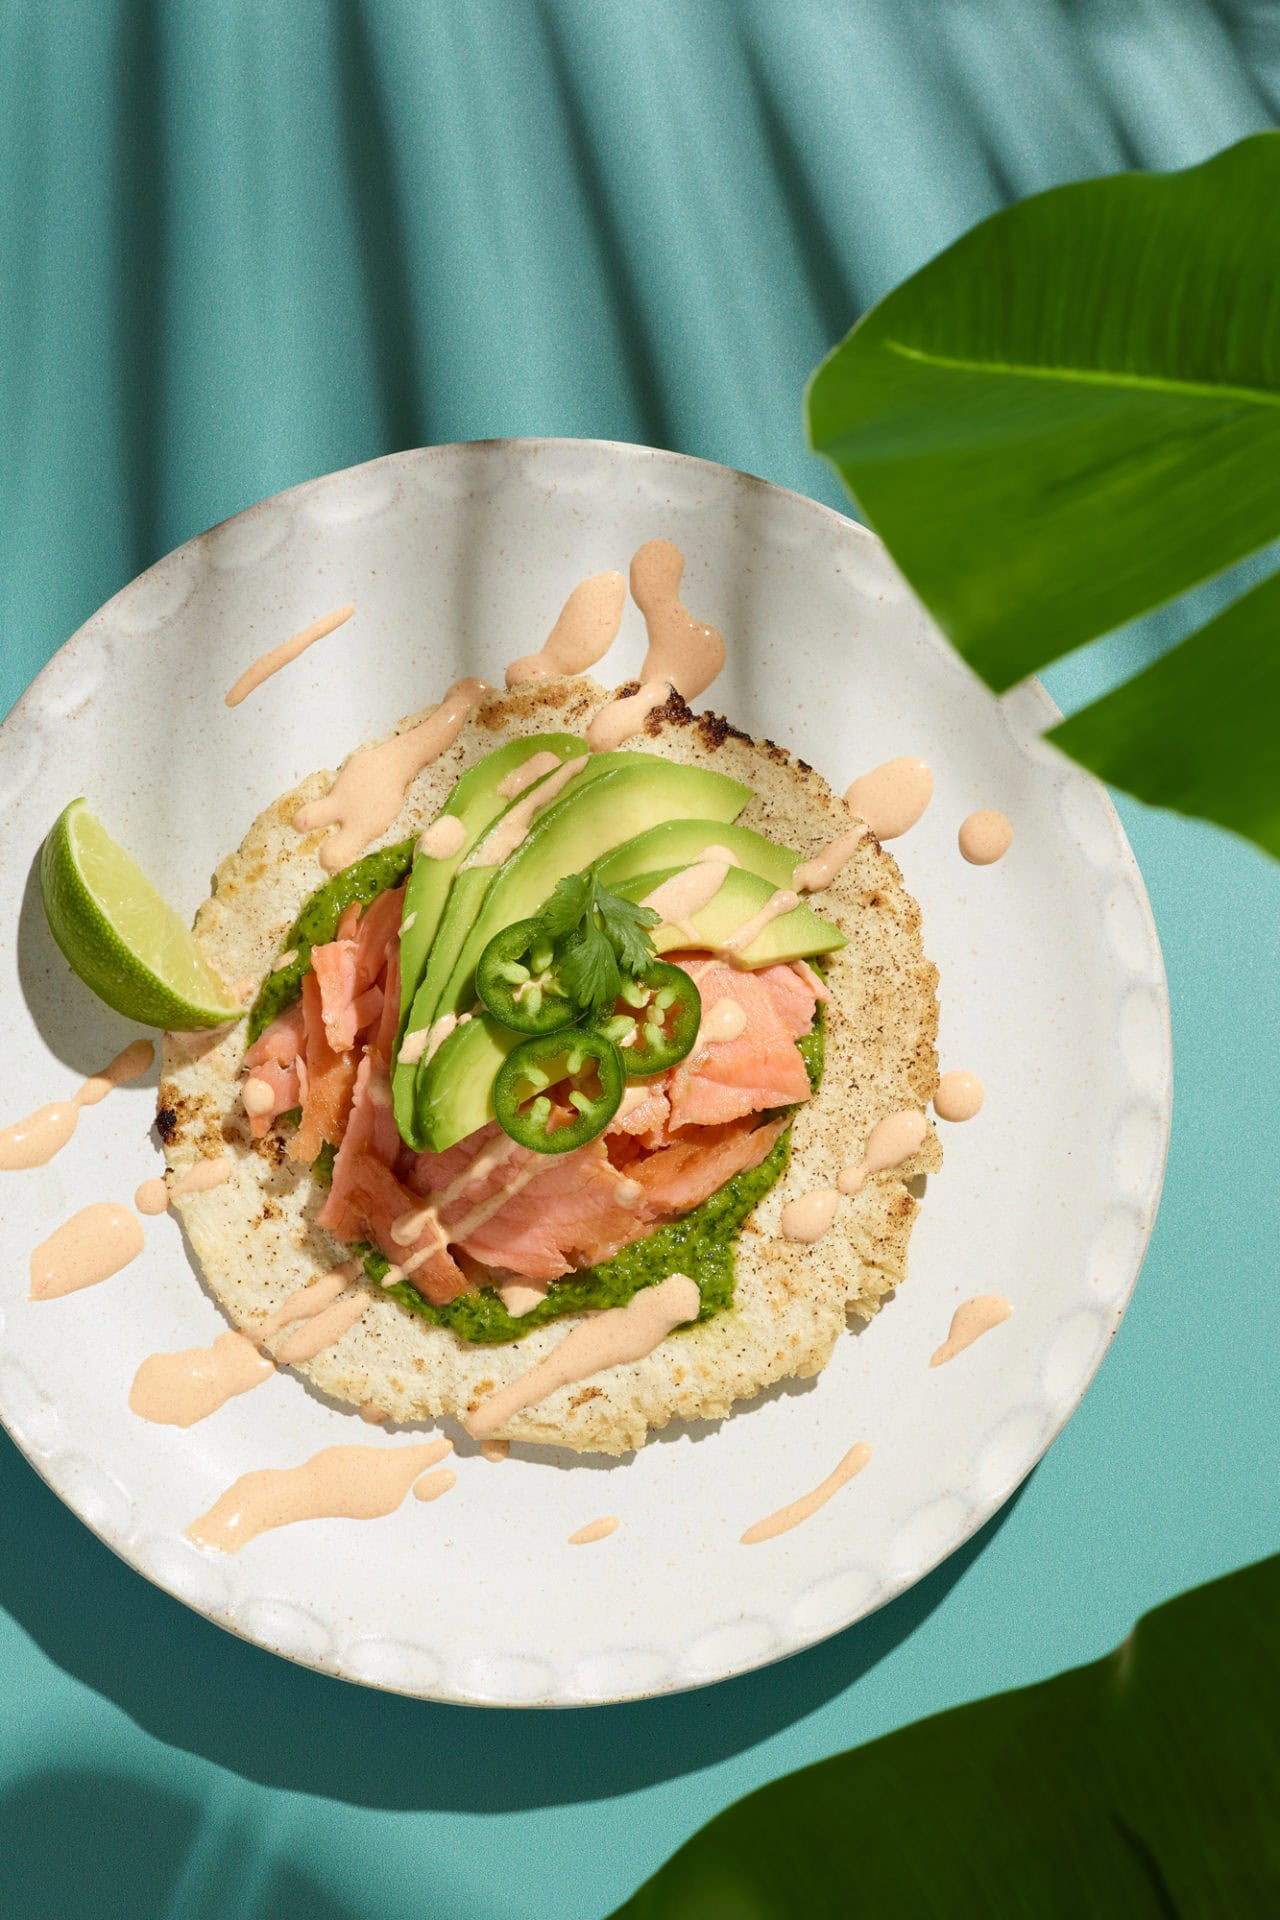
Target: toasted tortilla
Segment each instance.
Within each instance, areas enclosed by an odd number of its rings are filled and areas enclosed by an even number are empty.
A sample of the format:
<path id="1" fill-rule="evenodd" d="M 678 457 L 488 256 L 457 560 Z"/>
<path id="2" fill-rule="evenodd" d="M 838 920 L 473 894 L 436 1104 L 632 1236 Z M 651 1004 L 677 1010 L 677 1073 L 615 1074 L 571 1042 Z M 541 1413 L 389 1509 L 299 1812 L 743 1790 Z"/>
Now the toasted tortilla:
<path id="1" fill-rule="evenodd" d="M 895 862 L 868 829 L 852 860 L 813 905 L 840 925 L 850 944 L 829 960 L 825 1069 L 818 1094 L 795 1114 L 789 1169 L 747 1220 L 737 1245 L 735 1305 L 707 1322 L 672 1336 L 648 1357 L 564 1389 L 512 1419 L 503 1438 L 610 1454 L 631 1450 L 669 1421 L 719 1418 L 775 1381 L 821 1371 L 850 1313 L 869 1317 L 905 1276 L 908 1242 L 917 1204 L 906 1183 L 942 1164 L 932 1126 L 919 1153 L 899 1169 L 871 1177 L 857 1196 L 841 1203 L 833 1227 L 813 1245 L 791 1244 L 779 1236 L 780 1213 L 787 1199 L 832 1182 L 841 1167 L 859 1158 L 870 1127 L 893 1110 L 927 1106 L 936 1085 L 937 975 L 921 950 L 920 915 Z M 313 1223 L 325 1197 L 307 1170 L 292 1166 L 277 1135 L 253 1143 L 240 1098 L 245 1037 L 243 1023 L 217 1036 L 166 1036 L 159 1102 L 168 1163 L 178 1173 L 206 1155 L 230 1154 L 235 1171 L 221 1186 L 174 1200 L 209 1287 L 236 1326 L 251 1332 L 290 1294 L 343 1261 L 346 1249 Z M 544 1356 L 577 1321 L 568 1315 L 507 1346 L 474 1346 L 412 1314 L 372 1285 L 369 1309 L 340 1340 L 298 1370 L 327 1395 L 354 1406 L 370 1403 L 398 1422 L 462 1415 Z M 317 857 L 323 834 L 299 834 L 291 824 L 299 807 L 328 790 L 333 775 L 319 772 L 259 815 L 238 851 L 222 862 L 194 924 L 206 954 L 228 980 L 265 976 L 302 904 L 326 877 Z M 809 857 L 849 825 L 847 809 L 816 772 L 769 741 L 755 742 L 712 713 L 695 715 L 675 696 L 632 744 L 638 750 L 717 769 L 751 785 L 755 794 L 740 821 Z M 506 739 L 554 729 L 582 732 L 609 694 L 588 679 L 533 682 L 484 704 L 447 753 L 413 782 L 399 816 L 378 845 L 421 831 L 437 813 L 460 773 Z"/>

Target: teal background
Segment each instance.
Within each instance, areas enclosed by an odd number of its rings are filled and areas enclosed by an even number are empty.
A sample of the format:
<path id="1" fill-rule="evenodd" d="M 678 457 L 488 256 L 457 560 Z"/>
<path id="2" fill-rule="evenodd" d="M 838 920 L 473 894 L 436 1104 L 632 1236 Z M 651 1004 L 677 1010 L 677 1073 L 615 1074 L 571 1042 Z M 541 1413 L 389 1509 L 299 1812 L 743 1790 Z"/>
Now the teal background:
<path id="1" fill-rule="evenodd" d="M 0 17 L 0 711 L 93 608 L 159 555 L 204 527 L 293 482 L 403 446 L 503 434 L 587 435 L 642 441 L 725 461 L 841 506 L 838 483 L 804 447 L 799 401 L 807 372 L 862 308 L 979 216 L 1027 192 L 1099 171 L 1184 165 L 1278 118 L 1280 11 L 1274 4 L 908 0 L 368 0 L 364 6 L 257 0 L 7 0 Z M 1161 927 L 1173 1004 L 1178 1100 L 1164 1203 L 1136 1302 L 1085 1405 L 1017 1499 L 962 1553 L 878 1616 L 785 1665 L 682 1699 L 553 1715 L 430 1707 L 347 1688 L 242 1646 L 137 1579 L 73 1520 L 0 1436 L 0 1858 L 7 1909 L 30 1920 L 95 1916 L 597 1920 L 707 1816 L 756 1783 L 953 1702 L 1041 1677 L 1115 1644 L 1141 1608 L 1276 1546 L 1276 968 L 1280 875 L 1223 834 L 1121 803 Z M 1178 608 L 1063 662 L 1049 684 L 1068 710 L 1120 679 L 1186 627 Z"/>

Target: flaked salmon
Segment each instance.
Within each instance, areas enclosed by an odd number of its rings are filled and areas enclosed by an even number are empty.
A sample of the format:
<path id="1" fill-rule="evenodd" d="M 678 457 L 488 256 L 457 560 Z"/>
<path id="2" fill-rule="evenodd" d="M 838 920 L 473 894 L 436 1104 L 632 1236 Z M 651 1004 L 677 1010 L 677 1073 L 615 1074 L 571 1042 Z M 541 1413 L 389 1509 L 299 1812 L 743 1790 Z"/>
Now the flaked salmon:
<path id="1" fill-rule="evenodd" d="M 736 1002 L 746 1018 L 742 1032 L 734 1038 L 700 1045 L 671 1071 L 668 1086 L 670 1102 L 670 1131 L 691 1126 L 712 1127 L 743 1116 L 807 1101 L 811 1091 L 805 1065 L 795 1041 L 812 1023 L 814 1001 L 811 991 L 789 967 L 764 971 L 787 976 L 786 984 L 735 968 L 719 960 L 686 956 L 680 962 L 696 981 L 706 1011 L 725 998 Z M 808 1020 L 798 1028 L 800 995 L 809 995 Z"/>
<path id="2" fill-rule="evenodd" d="M 269 1027 L 246 1055 L 246 1066 L 272 1087 L 274 1112 L 252 1123 L 256 1137 L 289 1105 L 301 1105 L 301 1122 L 289 1146 L 291 1159 L 310 1162 L 326 1142 L 336 1147 L 331 1185 L 317 1221 L 342 1241 L 371 1240 L 429 1300 L 443 1304 L 495 1272 L 548 1282 L 607 1259 L 663 1222 L 679 1218 L 766 1157 L 786 1124 L 783 1118 L 760 1122 L 763 1111 L 799 1105 L 811 1092 L 797 1040 L 810 1030 L 822 985 L 807 967 L 777 966 L 748 974 L 704 953 L 678 956 L 698 984 L 705 1011 L 727 997 L 743 1009 L 743 1033 L 704 1044 L 668 1073 L 631 1085 L 605 1134 L 568 1154 L 548 1157 L 518 1146 L 493 1121 L 443 1154 L 415 1154 L 404 1146 L 395 1125 L 388 1079 L 399 1010 L 399 926 L 404 888 L 344 912 L 334 940 L 315 948 L 300 1000 Z M 397 1242 L 391 1228 L 416 1210 L 423 1228 L 411 1245 Z"/>

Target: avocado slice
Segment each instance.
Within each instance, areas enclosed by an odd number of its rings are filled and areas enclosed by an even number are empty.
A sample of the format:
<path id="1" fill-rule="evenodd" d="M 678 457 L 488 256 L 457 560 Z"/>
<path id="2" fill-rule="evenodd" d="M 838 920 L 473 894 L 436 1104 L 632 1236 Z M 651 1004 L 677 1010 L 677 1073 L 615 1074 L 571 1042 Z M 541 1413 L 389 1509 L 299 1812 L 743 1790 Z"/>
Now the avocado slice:
<path id="1" fill-rule="evenodd" d="M 486 1014 L 473 1017 L 456 1027 L 418 1074 L 416 1093 L 417 1117 L 425 1146 L 440 1153 L 494 1118 L 493 1087 L 498 1070 L 509 1053 L 527 1036 L 515 1033 Z"/>
<path id="2" fill-rule="evenodd" d="M 768 880 L 740 868 L 732 868 L 712 900 L 688 921 L 697 939 L 691 942 L 686 932 L 668 924 L 649 929 L 657 953 L 693 946 L 719 949 L 734 932 L 760 911 L 776 889 Z M 734 963 L 749 970 L 835 951 L 848 944 L 844 933 L 803 903 L 771 920 L 746 949 L 733 955 Z M 638 902 L 683 869 L 676 868 L 633 877 L 615 889 L 622 897 Z"/>
<path id="3" fill-rule="evenodd" d="M 704 858 L 707 846 L 722 845 L 744 868 L 770 882 L 774 888 L 790 886 L 799 855 L 742 826 L 707 820 L 671 820 L 634 837 L 596 862 L 595 871 L 602 884 L 615 892 L 629 878 L 654 871 L 679 869 Z"/>
<path id="4" fill-rule="evenodd" d="M 461 775 L 437 817 L 459 819 L 465 834 L 457 853 L 444 858 L 416 856 L 409 878 L 404 905 L 399 952 L 401 980 L 399 1025 L 396 1040 L 396 1056 L 405 1033 L 414 1024 L 415 1003 L 458 867 L 491 826 L 515 803 L 499 793 L 500 784 L 536 754 L 553 753 L 560 763 L 587 753 L 586 742 L 565 732 L 527 736 L 497 749 Z M 396 1060 L 392 1077 L 394 1114 L 403 1136 L 412 1111 L 415 1067 Z"/>
<path id="5" fill-rule="evenodd" d="M 521 845 L 496 869 L 432 1017 L 464 1010 L 472 1001 L 476 963 L 492 935 L 517 920 L 536 914 L 561 878 L 583 870 L 603 854 L 656 824 L 686 818 L 731 822 L 753 796 L 750 787 L 717 772 L 638 753 L 617 755 L 619 762 L 580 787 L 576 779 L 534 825 Z"/>

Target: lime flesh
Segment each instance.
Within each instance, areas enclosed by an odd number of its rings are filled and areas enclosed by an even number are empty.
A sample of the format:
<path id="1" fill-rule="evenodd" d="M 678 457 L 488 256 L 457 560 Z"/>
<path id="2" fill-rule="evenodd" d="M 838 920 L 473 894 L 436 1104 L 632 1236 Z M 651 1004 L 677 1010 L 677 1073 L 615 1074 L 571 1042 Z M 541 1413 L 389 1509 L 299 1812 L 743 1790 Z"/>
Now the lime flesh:
<path id="1" fill-rule="evenodd" d="M 203 956 L 192 932 L 80 798 L 66 806 L 46 839 L 40 857 L 40 883 L 46 915 L 54 939 L 76 973 L 105 1003 L 137 1023 L 173 1030 L 208 1029 L 240 1017 L 243 1011 Z"/>

